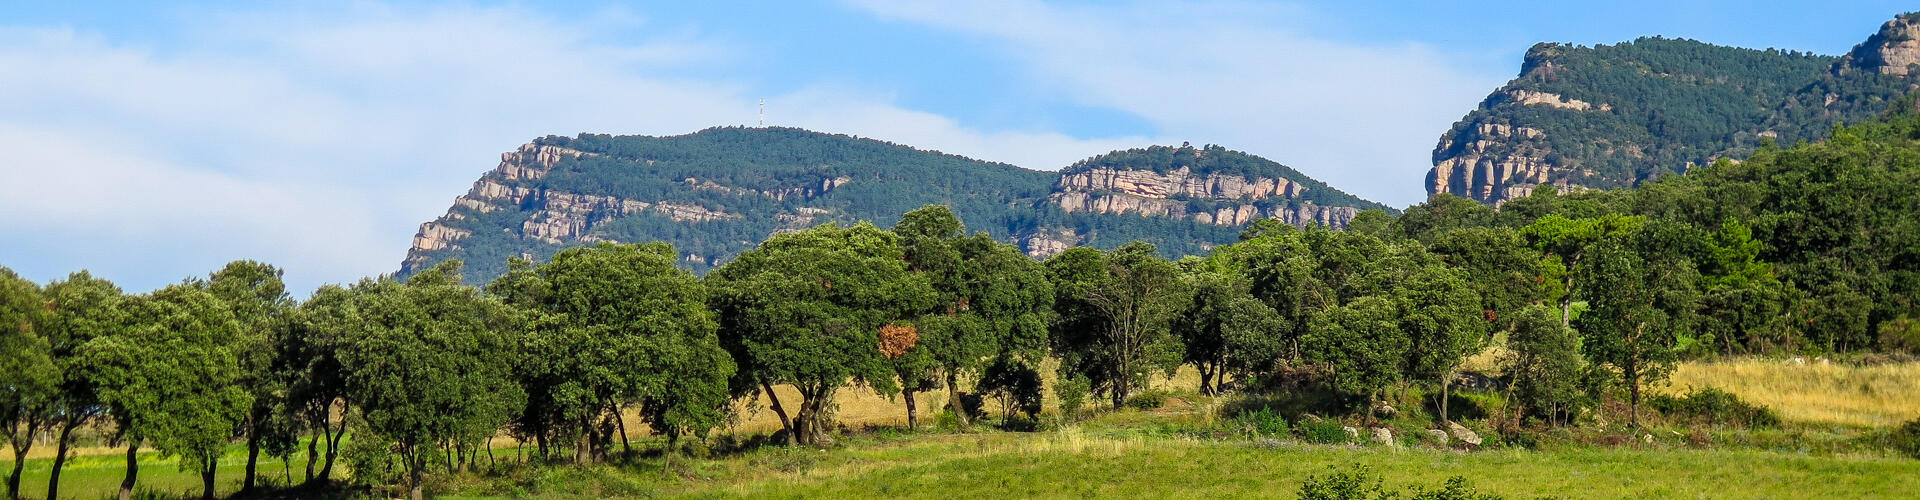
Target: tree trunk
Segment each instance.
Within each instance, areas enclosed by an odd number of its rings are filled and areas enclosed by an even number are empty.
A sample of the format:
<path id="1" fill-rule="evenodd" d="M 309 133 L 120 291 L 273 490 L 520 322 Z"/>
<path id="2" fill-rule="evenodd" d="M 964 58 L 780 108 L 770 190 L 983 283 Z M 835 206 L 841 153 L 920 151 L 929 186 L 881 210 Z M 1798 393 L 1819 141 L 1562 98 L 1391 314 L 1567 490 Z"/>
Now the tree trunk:
<path id="1" fill-rule="evenodd" d="M 1450 421 L 1448 411 L 1448 392 L 1451 376 L 1444 376 L 1441 382 L 1442 392 L 1439 405 L 1440 409 L 1441 421 L 1443 425 Z"/>
<path id="2" fill-rule="evenodd" d="M 949 391 L 949 409 L 955 414 L 960 425 L 963 430 L 970 427 L 970 417 L 967 412 L 957 390 L 957 374 L 949 371 L 947 375 L 947 387 Z"/>
<path id="3" fill-rule="evenodd" d="M 591 456 L 592 442 L 592 430 L 589 422 L 583 421 L 581 431 L 576 441 L 575 460 L 575 464 L 587 464 L 592 460 Z"/>
<path id="4" fill-rule="evenodd" d="M 627 429 L 625 425 L 623 412 L 619 405 L 615 405 L 614 410 L 614 414 L 623 450 L 623 454 L 628 455 L 632 455 Z"/>
<path id="5" fill-rule="evenodd" d="M 57 500 L 61 474 L 70 449 L 72 429 L 79 424 L 77 419 L 70 416 L 62 421 L 62 426 L 56 445 L 56 455 L 50 473 L 47 496 L 48 500 Z"/>
<path id="6" fill-rule="evenodd" d="M 318 459 L 318 445 L 319 434 L 310 432 L 309 440 L 307 448 L 308 454 L 305 479 L 306 483 L 312 483 L 315 477 L 315 470 Z"/>
<path id="7" fill-rule="evenodd" d="M 201 474 L 203 482 L 203 489 L 202 500 L 213 500 L 215 496 L 215 478 L 218 462 L 218 457 L 210 457 L 209 461 L 202 466 Z"/>
<path id="8" fill-rule="evenodd" d="M 242 490 L 243 493 L 253 491 L 256 481 L 257 461 L 260 451 L 260 441 L 257 435 L 259 430 L 256 426 L 249 434 L 248 443 L 248 459 L 246 464 Z"/>
<path id="9" fill-rule="evenodd" d="M 410 463 L 414 461 L 410 460 L 409 473 L 409 496 L 410 500 L 424 500 L 422 473 L 423 463 Z"/>
<path id="10" fill-rule="evenodd" d="M 1200 395 L 1213 395 L 1213 391 L 1211 388 L 1211 384 L 1213 373 L 1209 367 L 1210 363 L 1198 363 L 1197 368 L 1200 373 L 1199 388 Z"/>
<path id="11" fill-rule="evenodd" d="M 9 427 L 9 439 L 12 443 L 13 455 L 13 467 L 8 479 L 8 499 L 15 500 L 20 500 L 19 490 L 27 455 L 33 444 L 33 439 L 38 430 L 40 422 L 30 418 L 26 426 L 26 434 L 17 436 L 10 433 L 18 427 Z"/>
<path id="12" fill-rule="evenodd" d="M 323 426 L 329 429 L 327 450 L 324 465 L 320 474 L 319 479 L 324 482 L 330 481 L 330 473 L 333 468 L 339 452 L 339 442 L 344 436 L 347 424 L 346 413 L 348 408 L 342 404 L 342 416 L 339 429 L 335 431 L 325 425 L 323 420 Z"/>
<path id="13" fill-rule="evenodd" d="M 126 459 L 127 463 L 124 478 L 118 493 L 119 500 L 130 500 L 137 480 L 138 470 L 137 452 L 139 448 L 139 440 L 129 439 Z M 49 492 L 50 500 L 55 500 L 51 497 L 56 492 L 50 487 Z"/>
<path id="14" fill-rule="evenodd" d="M 779 399 L 770 384 L 762 379 L 761 384 L 763 390 L 769 399 L 770 405 L 779 418 L 783 427 L 787 433 L 787 441 L 789 444 L 796 443 L 796 435 L 797 430 L 794 423 L 784 409 Z"/>
<path id="15" fill-rule="evenodd" d="M 907 389 L 903 391 L 903 397 L 907 412 L 907 420 L 910 430 L 917 429 L 917 411 L 913 389 Z"/>

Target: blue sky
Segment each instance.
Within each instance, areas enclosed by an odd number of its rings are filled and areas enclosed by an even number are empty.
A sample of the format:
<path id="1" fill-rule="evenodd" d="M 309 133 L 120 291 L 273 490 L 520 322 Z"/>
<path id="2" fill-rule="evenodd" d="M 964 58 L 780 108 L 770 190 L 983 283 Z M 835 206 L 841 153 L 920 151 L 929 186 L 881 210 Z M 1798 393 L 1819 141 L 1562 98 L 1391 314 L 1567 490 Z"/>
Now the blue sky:
<path id="1" fill-rule="evenodd" d="M 1895 2 L 1043 2 L 1010 0 L 945 3 L 850 0 L 835 2 L 33 2 L 9 4 L 0 18 L 0 151 L 0 263 L 42 283 L 83 267 L 140 292 L 247 257 L 282 265 L 299 296 L 322 283 L 347 281 L 396 269 L 417 224 L 438 215 L 505 151 L 542 134 L 601 133 L 675 134 L 755 120 L 755 100 L 767 98 L 770 123 L 873 137 L 1049 171 L 1108 150 L 1158 143 L 1213 143 L 1270 157 L 1360 196 L 1402 207 L 1424 198 L 1420 182 L 1438 134 L 1516 72 L 1522 52 L 1535 42 L 1612 43 L 1646 35 L 1686 37 L 1719 44 L 1842 53 L 1906 7 Z"/>

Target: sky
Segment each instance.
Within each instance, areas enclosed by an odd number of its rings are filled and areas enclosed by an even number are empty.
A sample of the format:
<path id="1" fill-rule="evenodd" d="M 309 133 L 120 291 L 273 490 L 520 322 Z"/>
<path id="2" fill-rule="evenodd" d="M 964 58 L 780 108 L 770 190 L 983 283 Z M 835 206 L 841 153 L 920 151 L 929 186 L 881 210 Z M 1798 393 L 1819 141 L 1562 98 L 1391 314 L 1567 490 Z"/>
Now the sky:
<path id="1" fill-rule="evenodd" d="M 1268 157 L 1361 197 L 1404 208 L 1425 198 L 1421 182 L 1439 134 L 1517 72 L 1523 52 L 1536 42 L 1615 43 L 1653 34 L 1727 45 L 1842 54 L 1907 7 L 1891 1 L 1388 2 L 1384 1 L 1049 2 L 1021 0 L 955 2 L 846 0 L 741 2 L 7 2 L 0 6 L 0 264 L 42 284 L 83 268 L 137 293 L 210 272 L 237 258 L 280 265 L 297 298 L 323 283 L 343 283 L 396 270 L 419 224 L 439 215 L 504 153 L 536 137 L 583 133 L 678 135 L 713 126 L 754 124 L 763 98 L 768 124 L 858 135 L 1048 171 L 1112 150 L 1159 144 L 1216 144 Z"/>

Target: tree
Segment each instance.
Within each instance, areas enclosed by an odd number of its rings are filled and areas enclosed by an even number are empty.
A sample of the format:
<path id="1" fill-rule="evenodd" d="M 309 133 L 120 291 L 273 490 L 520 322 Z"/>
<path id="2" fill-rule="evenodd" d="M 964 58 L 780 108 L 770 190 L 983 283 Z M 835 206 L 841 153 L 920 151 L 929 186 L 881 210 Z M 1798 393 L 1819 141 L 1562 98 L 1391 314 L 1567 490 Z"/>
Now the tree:
<path id="1" fill-rule="evenodd" d="M 1343 306 L 1331 308 L 1315 315 L 1308 336 L 1303 342 L 1306 361 L 1326 367 L 1333 387 L 1349 394 L 1364 395 L 1369 399 L 1369 408 L 1374 407 L 1382 391 L 1401 380 L 1403 364 L 1409 347 L 1409 339 L 1396 320 L 1401 310 L 1391 299 L 1368 295 Z"/>
<path id="2" fill-rule="evenodd" d="M 1010 420 L 1016 411 L 1025 414 L 1028 419 L 1035 418 L 1042 409 L 1043 389 L 1040 374 L 1034 367 L 1011 357 L 1003 356 L 996 358 L 981 374 L 977 387 L 983 394 L 997 400 L 1001 408 L 1003 422 Z"/>
<path id="3" fill-rule="evenodd" d="M 550 316 L 540 327 L 527 330 L 521 347 L 529 359 L 523 360 L 538 382 L 527 386 L 530 399 L 540 401 L 545 415 L 553 420 L 540 426 L 550 431 L 561 430 L 577 439 L 576 461 L 583 463 L 603 455 L 611 436 L 597 437 L 595 431 L 606 418 L 615 421 L 623 446 L 627 443 L 622 408 L 642 401 L 656 428 L 675 438 L 688 430 L 700 434 L 720 423 L 726 398 L 725 386 L 735 368 L 718 344 L 714 316 L 707 308 L 707 289 L 691 273 L 675 266 L 678 253 L 664 243 L 621 245 L 604 242 L 595 246 L 564 250 L 537 270 L 538 280 L 520 281 L 510 275 L 498 291 Z M 543 288 L 508 290 L 514 287 L 537 286 Z"/>
<path id="4" fill-rule="evenodd" d="M 1055 352 L 1061 356 L 1062 375 L 1085 375 L 1097 391 L 1108 394 L 1116 408 L 1122 405 L 1133 388 L 1143 384 L 1152 372 L 1172 373 L 1182 357 L 1180 340 L 1169 332 L 1170 323 L 1186 303 L 1186 291 L 1175 265 L 1161 257 L 1153 245 L 1136 241 L 1106 253 L 1085 247 L 1070 249 L 1049 259 L 1046 265 L 1056 293 L 1055 305 L 1059 320 L 1053 325 Z"/>
<path id="5" fill-rule="evenodd" d="M 1693 253 L 1684 248 L 1690 240 L 1684 229 L 1671 224 L 1660 223 L 1601 241 L 1586 251 L 1588 261 L 1577 270 L 1580 295 L 1588 300 L 1589 310 L 1572 326 L 1581 332 L 1585 352 L 1591 361 L 1612 366 L 1629 395 L 1633 422 L 1636 426 L 1642 385 L 1663 379 L 1676 361 L 1678 339 L 1691 332 L 1699 276 L 1688 256 Z"/>
<path id="6" fill-rule="evenodd" d="M 1561 297 L 1562 325 L 1569 324 L 1576 289 L 1575 281 L 1580 264 L 1589 246 L 1605 238 L 1622 234 L 1644 222 L 1644 218 L 1622 216 L 1611 214 L 1602 217 L 1573 219 L 1555 214 L 1542 217 L 1522 230 L 1522 234 L 1530 241 L 1535 248 L 1560 260 L 1564 281 L 1563 289 L 1569 292 Z"/>
<path id="7" fill-rule="evenodd" d="M 254 261 L 234 261 L 199 284 L 229 307 L 240 326 L 231 349 L 238 356 L 242 374 L 241 383 L 250 394 L 253 402 L 239 430 L 247 439 L 249 453 L 241 492 L 252 492 L 256 482 L 257 461 L 264 446 L 270 456 L 285 457 L 292 455 L 297 429 L 285 408 L 288 403 L 289 368 L 280 355 L 288 329 L 288 312 L 295 305 L 281 279 L 282 271 L 270 265 Z"/>
<path id="8" fill-rule="evenodd" d="M 1448 388 L 1460 364 L 1466 357 L 1478 352 L 1486 341 L 1488 320 L 1482 308 L 1480 297 L 1462 272 L 1439 265 L 1420 266 L 1405 285 L 1399 288 L 1401 312 L 1399 322 L 1409 341 L 1405 372 L 1410 377 L 1437 381 L 1441 389 L 1440 410 L 1441 421 L 1448 421 Z"/>
<path id="9" fill-rule="evenodd" d="M 36 438 L 55 419 L 62 375 L 53 358 L 52 345 L 41 330 L 44 326 L 48 303 L 37 285 L 16 275 L 9 269 L 0 266 L 0 426 L 4 426 L 0 439 L 12 445 L 13 466 L 7 481 L 7 498 L 17 500 L 26 457 Z"/>
<path id="10" fill-rule="evenodd" d="M 411 499 L 423 498 L 422 479 L 430 456 L 439 454 L 451 464 L 451 455 L 490 436 L 516 412 L 526 397 L 500 359 L 515 346 L 514 338 L 497 328 L 505 308 L 472 288 L 459 285 L 459 261 L 447 261 L 409 278 L 405 284 L 388 280 L 362 282 L 354 299 L 363 323 L 339 345 L 337 355 L 345 375 L 345 392 L 357 405 L 369 431 L 377 436 L 356 437 L 392 443 L 389 451 L 400 458 Z"/>
<path id="11" fill-rule="evenodd" d="M 1201 268 L 1190 271 L 1183 276 L 1193 294 L 1185 309 L 1173 323 L 1174 332 L 1184 343 L 1184 362 L 1195 365 L 1201 374 L 1200 389 L 1203 394 L 1213 395 L 1219 393 L 1230 370 L 1241 376 L 1273 368 L 1283 354 L 1282 338 L 1277 334 L 1282 328 L 1280 315 L 1251 294 L 1248 280 L 1231 271 Z"/>
<path id="12" fill-rule="evenodd" d="M 1300 340 L 1306 335 L 1313 315 L 1337 303 L 1333 290 L 1315 275 L 1320 261 L 1308 245 L 1302 232 L 1289 225 L 1280 224 L 1272 230 L 1256 235 L 1244 234 L 1241 242 L 1216 249 L 1211 259 L 1221 261 L 1220 266 L 1247 277 L 1249 292 L 1277 313 L 1280 322 L 1271 334 L 1279 344 L 1281 361 L 1295 361 L 1301 357 Z"/>
<path id="13" fill-rule="evenodd" d="M 122 299 L 121 290 L 109 281 L 95 278 L 85 271 L 70 274 L 65 280 L 52 282 L 43 290 L 50 307 L 46 315 L 44 333 L 51 346 L 52 359 L 60 374 L 60 390 L 52 409 L 58 429 L 55 442 L 56 452 L 49 476 L 48 500 L 58 499 L 61 473 L 64 467 L 72 441 L 72 431 L 85 424 L 105 410 L 101 402 L 93 375 L 83 365 L 79 355 L 81 347 L 97 337 L 118 332 L 127 326 L 120 307 Z M 123 490 L 130 493 L 132 484 L 123 484 Z"/>
<path id="14" fill-rule="evenodd" d="M 1043 356 L 1046 342 L 1046 315 L 1051 312 L 1054 293 L 1041 265 L 1014 246 L 995 241 L 985 233 L 964 237 L 965 227 L 946 206 L 932 205 L 907 213 L 892 231 L 899 236 L 910 269 L 927 277 L 937 296 L 917 324 L 917 348 L 893 359 L 909 411 L 910 427 L 915 421 L 913 392 L 932 389 L 942 379 L 949 391 L 949 408 L 966 426 L 969 413 L 959 406 L 958 380 L 966 374 L 978 374 L 988 360 L 1008 356 L 1035 363 Z"/>
<path id="15" fill-rule="evenodd" d="M 713 307 L 720 317 L 721 340 L 740 367 L 733 386 L 737 392 L 756 386 L 770 398 L 790 438 L 802 444 L 818 444 L 831 422 L 829 415 L 833 393 L 850 382 L 862 382 L 891 393 L 895 375 L 880 352 L 879 330 L 884 326 L 907 320 L 937 299 L 925 276 L 909 271 L 898 236 L 865 223 L 845 228 L 828 224 L 797 232 L 776 235 L 710 274 L 707 279 L 714 289 Z M 800 393 L 799 407 L 790 416 L 772 389 L 773 384 L 791 383 Z"/>
<path id="16" fill-rule="evenodd" d="M 364 327 L 365 322 L 357 307 L 358 295 L 373 288 L 372 280 L 365 280 L 352 288 L 330 285 L 322 286 L 306 301 L 290 312 L 289 331 L 281 347 L 282 364 L 288 371 L 286 418 L 301 423 L 308 435 L 305 481 L 328 481 L 340 451 L 340 443 L 346 433 L 347 417 L 353 406 L 345 385 L 344 369 L 339 360 L 340 347 Z M 324 464 L 316 474 L 316 464 L 322 455 L 318 445 L 325 443 Z M 337 428 L 332 420 L 336 410 L 340 417 Z"/>
<path id="17" fill-rule="evenodd" d="M 244 375 L 233 347 L 243 328 L 234 318 L 228 305 L 212 294 L 190 284 L 176 284 L 126 302 L 127 328 L 89 340 L 80 350 L 82 366 L 97 384 L 100 401 L 106 406 L 128 448 L 126 476 L 119 493 L 123 499 L 130 495 L 138 475 L 137 450 L 149 443 L 165 456 L 178 456 L 181 469 L 199 471 L 203 484 L 202 498 L 213 498 L 216 467 L 230 437 L 245 419 L 253 397 L 241 383 Z"/>
<path id="18" fill-rule="evenodd" d="M 1584 365 L 1580 355 L 1580 338 L 1573 330 L 1557 322 L 1557 312 L 1543 305 L 1533 305 L 1522 309 L 1516 314 L 1507 342 L 1508 351 L 1502 362 L 1511 379 L 1510 389 L 1513 401 L 1530 413 L 1554 423 L 1566 421 L 1576 414 L 1583 400 L 1579 384 Z"/>

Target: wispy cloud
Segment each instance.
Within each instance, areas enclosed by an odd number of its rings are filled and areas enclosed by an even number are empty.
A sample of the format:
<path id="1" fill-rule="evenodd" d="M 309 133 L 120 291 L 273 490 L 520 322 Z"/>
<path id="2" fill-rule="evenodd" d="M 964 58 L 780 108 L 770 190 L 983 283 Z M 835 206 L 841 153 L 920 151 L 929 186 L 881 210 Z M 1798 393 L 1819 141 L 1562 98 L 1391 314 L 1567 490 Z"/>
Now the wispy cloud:
<path id="1" fill-rule="evenodd" d="M 340 9 L 196 13 L 182 30 L 194 36 L 162 45 L 110 40 L 95 32 L 43 27 L 0 27 L 0 149 L 9 152 L 0 163 L 0 262 L 41 281 L 86 267 L 139 291 L 210 270 L 226 260 L 251 257 L 282 265 L 296 290 L 392 271 L 404 253 L 415 225 L 437 215 L 504 151 L 537 136 L 580 132 L 678 134 L 716 125 L 750 123 L 756 98 L 744 84 L 699 69 L 726 62 L 739 48 L 691 30 L 647 24 L 642 15 L 616 11 L 584 19 L 562 19 L 522 8 L 353 6 Z M 900 108 L 883 95 L 810 87 L 779 91 L 781 123 L 879 138 L 988 159 L 1051 168 L 1137 139 L 1084 140 L 1047 132 L 981 131 L 936 115 Z"/>
<path id="2" fill-rule="evenodd" d="M 855 0 L 851 3 L 885 19 L 922 24 L 997 44 L 1006 57 L 1026 66 L 1036 83 L 1053 86 L 1062 98 L 1079 100 L 1084 105 L 1124 110 L 1155 123 L 1165 136 L 1246 150 L 1286 163 L 1335 186 L 1375 200 L 1402 207 L 1425 198 L 1418 182 L 1430 164 L 1431 147 L 1442 132 L 1506 76 L 1463 73 L 1438 50 L 1416 43 L 1354 44 L 1314 38 L 1306 28 L 1316 21 L 1311 10 L 1285 4 L 1237 2 L 1159 2 L 1056 4 L 1022 0 L 987 0 L 960 3 L 925 1 Z"/>

